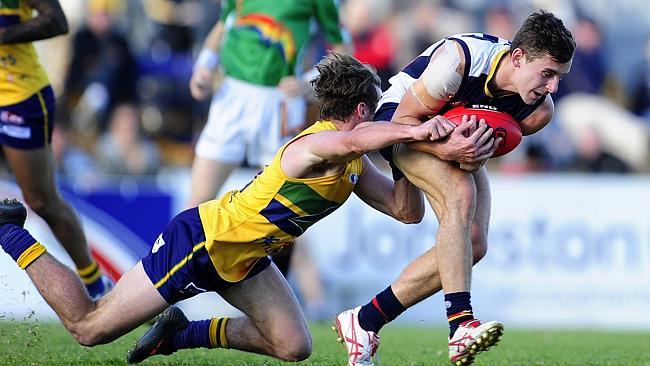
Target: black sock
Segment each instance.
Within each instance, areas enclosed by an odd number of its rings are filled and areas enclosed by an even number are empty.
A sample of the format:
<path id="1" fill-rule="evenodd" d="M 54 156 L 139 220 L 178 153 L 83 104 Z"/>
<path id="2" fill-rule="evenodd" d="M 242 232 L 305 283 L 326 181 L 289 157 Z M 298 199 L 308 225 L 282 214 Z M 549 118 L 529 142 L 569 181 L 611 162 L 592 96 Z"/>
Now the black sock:
<path id="1" fill-rule="evenodd" d="M 367 304 L 362 307 L 359 312 L 359 324 L 363 329 L 377 333 L 384 325 L 393 320 L 406 310 L 406 309 L 399 301 L 394 294 L 390 286 L 378 294 Z"/>
<path id="2" fill-rule="evenodd" d="M 450 339 L 460 324 L 468 320 L 474 319 L 471 304 L 471 297 L 470 292 L 458 292 L 456 293 L 449 293 L 444 296 L 448 321 L 450 329 Z"/>

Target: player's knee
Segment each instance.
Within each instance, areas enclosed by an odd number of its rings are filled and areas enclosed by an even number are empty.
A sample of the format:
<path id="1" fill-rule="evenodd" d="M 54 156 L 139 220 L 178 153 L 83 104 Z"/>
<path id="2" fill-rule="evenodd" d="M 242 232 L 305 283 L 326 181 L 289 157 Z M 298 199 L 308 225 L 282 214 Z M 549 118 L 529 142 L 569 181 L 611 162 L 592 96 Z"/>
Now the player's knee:
<path id="1" fill-rule="evenodd" d="M 31 209 L 46 221 L 51 217 L 56 214 L 57 211 L 56 202 L 49 200 L 46 196 L 42 194 L 34 193 L 28 194 L 26 193 L 24 197 L 27 204 Z"/>
<path id="2" fill-rule="evenodd" d="M 444 202 L 448 219 L 455 220 L 470 221 L 474 213 L 476 206 L 476 189 L 474 185 L 469 183 L 465 184 L 460 184 L 456 185 L 454 191 L 446 197 L 445 196 Z"/>
<path id="3" fill-rule="evenodd" d="M 299 337 L 295 337 L 286 339 L 281 346 L 276 349 L 276 357 L 282 360 L 287 361 L 291 361 L 295 362 L 305 360 L 311 355 L 312 351 L 312 340 L 310 334 L 306 334 Z"/>
<path id="4" fill-rule="evenodd" d="M 66 328 L 67 327 L 70 333 L 77 342 L 81 345 L 89 347 L 92 347 L 97 345 L 106 343 L 108 340 L 105 333 L 98 329 L 100 327 L 91 326 L 87 321 L 83 320 L 76 322 L 67 324 Z"/>

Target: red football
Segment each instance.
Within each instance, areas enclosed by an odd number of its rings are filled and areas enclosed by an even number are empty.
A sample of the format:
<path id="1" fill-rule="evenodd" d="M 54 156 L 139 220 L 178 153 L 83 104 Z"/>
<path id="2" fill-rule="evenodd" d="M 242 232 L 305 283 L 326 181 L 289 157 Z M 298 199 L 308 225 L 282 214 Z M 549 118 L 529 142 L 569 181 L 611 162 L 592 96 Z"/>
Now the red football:
<path id="1" fill-rule="evenodd" d="M 518 146 L 522 139 L 522 133 L 518 123 L 512 116 L 507 113 L 489 109 L 458 106 L 446 112 L 443 116 L 458 125 L 461 123 L 463 115 L 469 116 L 474 115 L 477 117 L 477 121 L 484 118 L 486 122 L 493 130 L 494 137 L 501 137 L 502 141 L 492 157 L 496 157 L 504 155 L 512 151 Z"/>

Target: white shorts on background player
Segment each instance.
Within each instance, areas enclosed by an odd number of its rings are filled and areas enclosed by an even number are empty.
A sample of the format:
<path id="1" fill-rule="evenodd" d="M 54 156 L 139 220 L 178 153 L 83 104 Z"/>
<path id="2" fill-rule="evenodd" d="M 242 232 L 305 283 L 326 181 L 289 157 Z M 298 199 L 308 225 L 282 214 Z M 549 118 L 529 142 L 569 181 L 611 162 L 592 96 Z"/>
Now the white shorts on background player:
<path id="1" fill-rule="evenodd" d="M 245 162 L 252 166 L 259 166 L 270 163 L 279 148 L 292 137 L 305 122 L 306 101 L 303 97 L 288 98 L 275 87 L 261 86 L 229 77 L 226 78 L 212 99 L 207 122 L 200 136 L 195 149 L 196 155 L 207 159 L 235 165 Z"/>

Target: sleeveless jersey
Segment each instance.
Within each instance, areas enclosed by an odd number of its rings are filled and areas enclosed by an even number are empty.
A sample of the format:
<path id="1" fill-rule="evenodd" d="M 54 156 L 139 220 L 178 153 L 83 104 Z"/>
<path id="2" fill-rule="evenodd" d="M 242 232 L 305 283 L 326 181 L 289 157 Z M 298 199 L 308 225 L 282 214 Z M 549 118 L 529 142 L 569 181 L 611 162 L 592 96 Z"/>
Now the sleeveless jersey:
<path id="1" fill-rule="evenodd" d="M 448 37 L 435 43 L 429 47 L 397 74 L 390 79 L 391 87 L 383 93 L 378 108 L 385 104 L 398 104 L 406 90 L 419 78 L 429 63 L 432 55 L 447 40 L 453 40 L 460 44 L 465 53 L 465 68 L 461 86 L 455 96 L 438 114 L 444 114 L 447 110 L 459 105 L 486 105 L 494 107 L 500 111 L 507 112 L 520 122 L 528 116 L 540 105 L 544 102 L 545 98 L 541 98 L 534 105 L 526 105 L 518 94 L 511 94 L 495 97 L 491 93 L 488 88 L 488 83 L 494 75 L 498 63 L 501 59 L 510 49 L 510 42 L 492 35 L 477 33 L 466 33 Z"/>
<path id="2" fill-rule="evenodd" d="M 329 43 L 334 44 L 343 43 L 337 6 L 333 0 L 224 0 L 220 19 L 225 22 L 225 31 L 220 50 L 220 61 L 226 75 L 245 81 L 260 85 L 276 86 L 282 77 L 295 74 L 296 61 L 302 48 L 309 38 L 311 22 L 315 18 Z"/>
<path id="3" fill-rule="evenodd" d="M 4 106 L 18 103 L 26 99 L 50 83 L 45 72 L 38 61 L 38 57 L 32 43 L 17 43 L 15 44 L 0 44 L 0 106 Z M 0 27 L 7 27 L 25 22 L 33 18 L 33 10 L 25 0 L 13 0 L 9 1 L 0 1 Z"/>
<path id="4" fill-rule="evenodd" d="M 241 190 L 235 190 L 227 193 L 219 199 L 207 202 L 198 207 L 206 238 L 206 248 L 219 275 L 227 281 L 234 282 L 242 280 L 260 258 L 276 254 L 285 246 L 289 245 L 309 227 L 335 210 L 350 196 L 362 171 L 362 159 L 358 158 L 348 162 L 344 170 L 337 174 L 323 177 L 300 179 L 287 177 L 282 170 L 280 164 L 281 157 L 289 142 L 280 149 L 272 162 L 245 187 Z M 327 121 L 320 121 L 311 126 L 295 137 L 292 141 L 305 135 L 327 130 L 336 130 L 334 125 Z"/>

